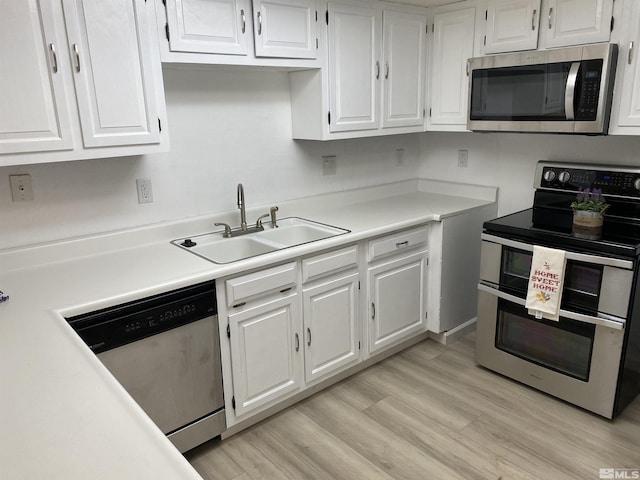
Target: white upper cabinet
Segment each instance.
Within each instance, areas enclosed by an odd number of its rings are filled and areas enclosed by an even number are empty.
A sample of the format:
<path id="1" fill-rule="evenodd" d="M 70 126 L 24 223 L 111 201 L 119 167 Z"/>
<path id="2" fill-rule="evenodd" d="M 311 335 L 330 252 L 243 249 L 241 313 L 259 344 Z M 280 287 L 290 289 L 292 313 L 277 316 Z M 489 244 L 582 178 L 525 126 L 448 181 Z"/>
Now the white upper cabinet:
<path id="1" fill-rule="evenodd" d="M 256 56 L 263 57 L 281 57 L 315 59 L 317 55 L 317 44 L 315 0 L 254 0 L 254 25 L 255 47 Z"/>
<path id="2" fill-rule="evenodd" d="M 330 114 L 329 127 L 332 132 L 355 130 L 374 129 L 379 126 L 378 109 L 381 68 L 380 62 L 382 13 L 379 9 L 330 3 L 328 9 L 329 22 L 328 31 L 328 49 L 330 81 Z"/>
<path id="3" fill-rule="evenodd" d="M 163 62 L 182 63 L 224 64 L 287 67 L 318 67 L 318 20 L 316 0 L 166 0 L 166 5 L 157 0 L 156 9 L 158 27 L 161 38 L 161 56 Z"/>
<path id="4" fill-rule="evenodd" d="M 251 14 L 249 5 L 246 0 L 166 0 L 166 13 L 170 51 L 244 55 L 248 54 L 247 29 L 247 21 Z"/>
<path id="5" fill-rule="evenodd" d="M 515 51 L 536 49 L 538 45 L 538 29 L 540 14 L 540 0 L 489 0 L 486 12 L 486 32 L 484 53 L 497 53 Z"/>
<path id="6" fill-rule="evenodd" d="M 545 7 L 541 20 L 541 29 L 543 33 L 544 47 L 549 48 L 601 42 L 608 42 L 610 38 L 612 13 L 614 0 L 546 0 Z"/>
<path id="7" fill-rule="evenodd" d="M 68 68 L 59 52 L 67 47 L 64 35 L 64 26 L 55 24 L 49 2 L 30 0 L 5 2 L 0 20 L 0 153 L 64 150 L 72 148 L 72 141 L 66 91 L 64 83 L 63 70 Z"/>
<path id="8" fill-rule="evenodd" d="M 150 27 L 145 14 L 137 14 L 137 9 L 144 10 L 144 0 L 111 0 L 105 3 L 87 0 L 64 0 L 63 3 L 71 58 L 84 146 L 93 147 L 155 143 L 159 142 L 160 136 L 153 79 L 144 73 L 152 70 L 151 59 L 140 46 L 148 36 Z"/>
<path id="9" fill-rule="evenodd" d="M 105 2 L 82 0 L 64 0 L 60 2 L 30 0 L 6 3 L 0 21 L 0 81 L 0 166 L 131 155 L 161 151 L 167 147 L 166 132 L 161 135 L 161 124 L 165 114 L 161 67 L 159 61 L 156 31 L 148 20 L 153 17 L 153 7 L 142 0 L 116 0 Z"/>
<path id="10" fill-rule="evenodd" d="M 623 31 L 615 40 L 619 43 L 619 55 L 612 112 L 610 122 L 609 133 L 614 134 L 640 135 L 640 58 L 638 49 L 640 45 L 640 2 L 633 0 L 629 0 L 624 3 L 624 10 L 621 16 L 624 20 Z"/>
<path id="11" fill-rule="evenodd" d="M 383 63 L 383 105 L 382 128 L 423 125 L 424 121 L 424 96 L 426 53 L 426 28 L 427 22 L 426 15 L 411 14 L 391 11 L 383 11 L 383 44 L 384 48 Z"/>
<path id="12" fill-rule="evenodd" d="M 293 130 L 293 138 L 302 139 L 325 140 L 417 132 L 424 131 L 426 50 L 427 17 L 425 9 L 377 3 L 353 2 L 347 4 L 329 3 L 326 13 L 327 56 L 322 69 L 290 72 Z"/>
<path id="13" fill-rule="evenodd" d="M 469 80 L 466 61 L 474 55 L 476 8 L 468 8 L 459 10 L 439 12 L 434 15 L 434 35 L 432 57 L 430 97 L 430 115 L 428 121 L 428 130 L 466 130 Z"/>
<path id="14" fill-rule="evenodd" d="M 55 23 L 49 2 L 30 1 L 7 2 L 0 17 L 0 80 L 0 153 L 64 150 L 72 148 L 71 129 L 62 69 L 67 68 L 58 52 L 65 48 L 64 27 Z"/>

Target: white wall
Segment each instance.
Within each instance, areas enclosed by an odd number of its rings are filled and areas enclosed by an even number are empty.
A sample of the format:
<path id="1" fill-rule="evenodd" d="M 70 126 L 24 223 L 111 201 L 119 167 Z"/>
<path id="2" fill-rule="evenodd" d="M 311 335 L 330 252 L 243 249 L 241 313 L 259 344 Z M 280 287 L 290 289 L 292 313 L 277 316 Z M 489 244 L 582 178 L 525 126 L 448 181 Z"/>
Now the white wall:
<path id="1" fill-rule="evenodd" d="M 631 165 L 640 166 L 640 137 L 621 137 L 617 136 L 595 137 L 558 135 L 522 134 L 440 133 L 427 133 L 420 136 L 420 164 L 419 173 L 421 177 L 494 186 L 499 186 L 499 205 L 498 214 L 502 215 L 531 207 L 533 199 L 533 178 L 537 160 L 571 161 Z M 458 149 L 467 149 L 469 153 L 468 168 L 458 168 Z"/>
<path id="2" fill-rule="evenodd" d="M 235 209 L 236 183 L 244 183 L 248 206 L 268 204 L 309 195 L 408 179 L 417 177 L 419 136 L 411 135 L 329 142 L 292 141 L 288 77 L 284 72 L 212 68 L 179 67 L 164 69 L 171 149 L 170 153 L 144 156 L 0 168 L 0 248 L 24 245 Z M 8 175 L 25 172 L 32 176 L 35 201 L 12 204 Z M 135 178 L 151 178 L 155 203 L 139 205 L 136 200 Z M 337 176 L 322 176 L 322 154 L 338 156 Z M 399 147 L 404 149 L 404 165 L 396 166 L 396 151 Z"/>

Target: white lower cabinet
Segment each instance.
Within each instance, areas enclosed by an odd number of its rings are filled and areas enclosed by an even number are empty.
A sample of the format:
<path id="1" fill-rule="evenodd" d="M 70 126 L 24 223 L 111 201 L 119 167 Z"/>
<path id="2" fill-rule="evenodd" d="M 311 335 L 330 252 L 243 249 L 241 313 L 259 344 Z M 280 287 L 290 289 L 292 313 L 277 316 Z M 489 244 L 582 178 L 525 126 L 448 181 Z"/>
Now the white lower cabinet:
<path id="1" fill-rule="evenodd" d="M 303 311 L 305 342 L 305 381 L 309 383 L 329 375 L 346 366 L 357 363 L 360 359 L 360 343 L 358 335 L 358 272 L 345 276 L 331 277 L 303 290 Z"/>
<path id="2" fill-rule="evenodd" d="M 233 378 L 235 413 L 240 416 L 256 410 L 276 399 L 283 398 L 298 390 L 302 385 L 301 328 L 298 307 L 298 294 L 294 293 L 282 298 L 272 299 L 228 316 Z"/>
<path id="3" fill-rule="evenodd" d="M 367 343 L 363 338 L 368 328 L 370 341 L 369 356 L 425 331 L 426 293 L 426 254 L 427 228 L 421 227 L 315 255 L 250 273 L 217 280 L 221 345 L 227 424 L 229 428 L 253 418 L 262 418 L 256 414 L 284 404 L 287 399 L 326 381 L 363 361 Z M 375 318 L 370 322 L 359 291 L 368 270 L 368 295 L 376 309 Z M 361 254 L 366 246 L 368 250 L 367 258 Z"/>
<path id="4" fill-rule="evenodd" d="M 368 354 L 375 354 L 416 334 L 426 330 L 426 305 L 427 229 L 422 227 L 369 241 L 368 250 L 369 265 L 367 279 L 368 307 Z"/>

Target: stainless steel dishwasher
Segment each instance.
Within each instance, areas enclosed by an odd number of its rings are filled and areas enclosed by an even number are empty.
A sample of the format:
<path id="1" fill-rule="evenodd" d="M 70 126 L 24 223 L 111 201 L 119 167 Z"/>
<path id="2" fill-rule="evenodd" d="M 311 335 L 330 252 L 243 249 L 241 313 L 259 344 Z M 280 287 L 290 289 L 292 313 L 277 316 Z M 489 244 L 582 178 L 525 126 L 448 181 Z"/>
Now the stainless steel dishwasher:
<path id="1" fill-rule="evenodd" d="M 68 322 L 133 398 L 182 453 L 222 433 L 226 427 L 225 422 L 215 286 L 215 282 L 207 282 L 83 315 L 67 318 Z"/>

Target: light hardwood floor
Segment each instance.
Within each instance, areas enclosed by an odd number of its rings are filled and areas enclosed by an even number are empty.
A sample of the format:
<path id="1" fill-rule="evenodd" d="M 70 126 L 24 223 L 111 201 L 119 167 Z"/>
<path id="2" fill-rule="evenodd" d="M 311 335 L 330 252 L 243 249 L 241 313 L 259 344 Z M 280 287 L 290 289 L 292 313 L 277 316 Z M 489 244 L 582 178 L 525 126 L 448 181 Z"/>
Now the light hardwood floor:
<path id="1" fill-rule="evenodd" d="M 614 421 L 606 420 L 476 366 L 473 358 L 475 338 L 472 334 L 446 347 L 428 339 L 335 385 L 224 441 L 213 440 L 189 452 L 186 457 L 206 480 L 352 479 L 439 479 L 536 479 L 551 480 L 574 479 L 599 479 L 600 468 L 640 469 L 640 396 Z"/>

